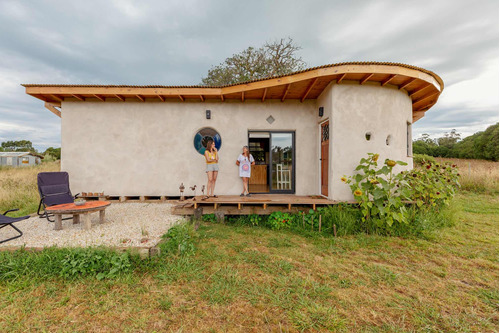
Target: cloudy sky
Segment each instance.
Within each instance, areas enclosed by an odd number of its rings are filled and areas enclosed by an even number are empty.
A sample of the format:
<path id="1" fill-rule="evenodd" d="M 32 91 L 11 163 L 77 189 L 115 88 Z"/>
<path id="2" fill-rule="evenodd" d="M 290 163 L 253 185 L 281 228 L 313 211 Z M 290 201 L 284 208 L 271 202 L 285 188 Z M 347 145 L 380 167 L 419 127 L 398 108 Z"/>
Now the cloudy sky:
<path id="1" fill-rule="evenodd" d="M 365 1 L 320 0 L 272 1 L 259 0 L 247 1 L 170 0 L 146 1 L 115 0 L 111 1 L 70 1 L 64 0 L 42 1 L 18 1 L 0 0 L 0 141 L 28 139 L 40 150 L 60 146 L 60 119 L 43 107 L 43 102 L 25 94 L 21 83 L 126 84 L 161 84 L 165 85 L 198 84 L 211 66 L 221 63 L 226 58 L 250 46 L 261 46 L 264 42 L 290 36 L 302 48 L 300 55 L 309 67 L 346 61 L 385 61 L 405 63 L 425 68 L 439 74 L 445 83 L 445 89 L 438 102 L 413 128 L 415 139 L 425 132 L 437 136 L 454 128 L 465 137 L 498 121 L 499 83 L 499 0 Z"/>

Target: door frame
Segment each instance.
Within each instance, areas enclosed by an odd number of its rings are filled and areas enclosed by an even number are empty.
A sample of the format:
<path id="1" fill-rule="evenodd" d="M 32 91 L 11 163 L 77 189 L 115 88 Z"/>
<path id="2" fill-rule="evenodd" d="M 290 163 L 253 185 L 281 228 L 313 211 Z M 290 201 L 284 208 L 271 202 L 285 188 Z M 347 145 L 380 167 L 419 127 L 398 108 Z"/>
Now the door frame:
<path id="1" fill-rule="evenodd" d="M 325 198 L 328 198 L 332 194 L 329 187 L 328 191 L 328 196 L 323 195 L 322 193 L 321 174 L 322 170 L 321 151 L 322 145 L 321 147 L 322 133 L 322 126 L 324 123 L 329 122 L 329 118 L 327 118 L 318 123 L 318 132 L 317 130 L 318 136 L 318 170 L 318 176 L 319 174 L 318 181 L 318 191 L 319 195 Z M 330 141 L 329 139 L 328 148 L 329 155 L 328 160 L 328 171 L 330 170 L 331 160 L 330 156 L 331 156 L 330 150 L 331 144 L 330 146 Z M 328 174 L 328 185 L 330 188 L 330 182 L 329 171 Z M 331 128 L 331 122 L 329 125 L 330 129 L 329 138 L 330 140 Z"/>
<path id="2" fill-rule="evenodd" d="M 247 145 L 249 145 L 250 135 L 251 132 L 260 132 L 269 133 L 269 169 L 268 176 L 269 192 L 253 192 L 256 194 L 295 194 L 296 184 L 296 142 L 295 138 L 296 130 L 262 130 L 254 129 L 247 131 Z M 272 134 L 274 133 L 292 134 L 292 173 L 291 177 L 292 185 L 291 190 L 272 190 Z"/>

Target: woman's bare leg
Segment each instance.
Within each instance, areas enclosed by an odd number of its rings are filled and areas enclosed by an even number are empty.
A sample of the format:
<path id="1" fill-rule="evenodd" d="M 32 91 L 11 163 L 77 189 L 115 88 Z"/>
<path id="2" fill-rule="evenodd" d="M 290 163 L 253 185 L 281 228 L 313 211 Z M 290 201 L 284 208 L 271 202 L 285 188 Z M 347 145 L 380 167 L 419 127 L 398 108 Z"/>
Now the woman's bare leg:
<path id="1" fill-rule="evenodd" d="M 248 182 L 249 178 L 245 177 L 243 177 L 243 181 L 244 191 L 243 193 L 245 194 L 246 193 L 248 194 L 249 193 L 248 186 Z"/>
<path id="2" fill-rule="evenodd" d="M 212 196 L 214 196 L 215 185 L 216 183 L 218 172 L 219 171 L 215 171 L 213 172 L 212 185 Z"/>
<path id="3" fill-rule="evenodd" d="M 207 186 L 207 196 L 211 196 L 210 195 L 212 187 L 213 179 L 213 171 L 208 171 L 207 174 L 208 179 Z"/>

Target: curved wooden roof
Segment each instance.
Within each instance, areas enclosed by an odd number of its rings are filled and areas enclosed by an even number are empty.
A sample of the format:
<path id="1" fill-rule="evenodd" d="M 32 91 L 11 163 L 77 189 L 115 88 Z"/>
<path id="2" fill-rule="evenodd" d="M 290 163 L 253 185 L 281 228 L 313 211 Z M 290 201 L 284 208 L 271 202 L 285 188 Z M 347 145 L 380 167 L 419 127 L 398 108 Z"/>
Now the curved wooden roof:
<path id="1" fill-rule="evenodd" d="M 58 106 L 65 100 L 123 101 L 132 99 L 143 102 L 152 98 L 163 101 L 172 100 L 180 101 L 195 100 L 200 102 L 211 101 L 239 100 L 243 102 L 247 100 L 262 100 L 275 99 L 283 101 L 293 99 L 302 101 L 317 98 L 333 80 L 338 84 L 349 82 L 363 85 L 373 83 L 383 86 L 388 85 L 393 85 L 406 92 L 412 100 L 413 110 L 413 121 L 420 119 L 437 101 L 444 88 L 444 83 L 438 75 L 430 71 L 414 66 L 397 63 L 373 62 L 349 62 L 320 66 L 289 74 L 224 86 L 171 86 L 151 85 L 145 86 L 123 85 L 76 85 L 54 84 L 22 84 L 26 89 L 26 93 L 46 102 L 46 107 L 60 116 L 60 111 L 53 107 Z"/>

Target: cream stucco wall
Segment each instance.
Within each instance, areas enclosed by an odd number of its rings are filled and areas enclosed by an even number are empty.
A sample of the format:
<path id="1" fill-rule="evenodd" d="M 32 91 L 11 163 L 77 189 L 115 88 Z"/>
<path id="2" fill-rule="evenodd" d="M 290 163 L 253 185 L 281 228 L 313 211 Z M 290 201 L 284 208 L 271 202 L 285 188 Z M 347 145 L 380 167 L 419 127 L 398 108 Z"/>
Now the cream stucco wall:
<path id="1" fill-rule="evenodd" d="M 320 193 L 320 122 L 330 120 L 329 197 L 336 200 L 352 200 L 351 190 L 339 179 L 344 175 L 352 175 L 361 158 L 369 152 L 379 153 L 381 163 L 387 158 L 405 161 L 412 167 L 412 158 L 407 155 L 407 124 L 412 122 L 412 105 L 407 93 L 394 87 L 344 82 L 340 84 L 331 83 L 317 100 L 305 101 L 266 101 L 184 102 L 162 102 L 158 100 L 111 102 L 67 100 L 62 103 L 62 170 L 69 172 L 72 192 L 101 191 L 113 196 L 178 196 L 181 181 L 186 187 L 186 194 L 192 195 L 187 186 L 198 185 L 197 194 L 201 194 L 200 188 L 206 181 L 204 158 L 193 148 L 193 139 L 196 132 L 203 127 L 212 127 L 220 133 L 222 140 L 216 194 L 240 194 L 241 183 L 235 162 L 242 146 L 248 144 L 248 130 L 270 130 L 295 131 L 296 155 L 296 195 L 316 195 Z M 322 105 L 325 111 L 323 118 L 318 118 L 318 109 Z M 271 115 L 276 119 L 271 125 L 265 119 Z M 371 132 L 372 136 L 370 142 L 365 139 L 365 132 Z M 211 110 L 211 120 L 205 118 L 206 109 Z M 391 134 L 390 146 L 386 146 L 386 137 Z"/>
<path id="2" fill-rule="evenodd" d="M 396 171 L 412 168 L 412 157 L 407 155 L 407 124 L 412 122 L 412 107 L 411 100 L 407 93 L 391 86 L 382 87 L 377 84 L 371 85 L 361 85 L 357 82 L 353 83 L 346 82 L 341 84 L 332 83 L 318 99 L 318 106 L 325 106 L 325 113 L 321 121 L 328 119 L 330 123 L 329 197 L 339 200 L 349 200 L 353 198 L 350 188 L 339 179 L 344 175 L 351 176 L 362 157 L 366 157 L 368 153 L 380 153 L 379 165 L 383 163 L 386 158 L 403 161 L 409 164 L 405 167 L 397 166 Z M 371 138 L 368 142 L 365 137 L 366 132 L 371 132 Z M 386 146 L 386 138 L 391 135 L 390 144 Z"/>
<path id="3" fill-rule="evenodd" d="M 240 194 L 242 187 L 235 162 L 242 146 L 248 144 L 248 130 L 296 130 L 296 195 L 318 194 L 318 173 L 314 163 L 317 159 L 317 120 L 316 101 L 307 101 L 303 103 L 296 101 L 281 101 L 210 102 L 163 102 L 159 101 L 95 102 L 90 101 L 82 102 L 76 100 L 62 102 L 62 169 L 69 172 L 73 192 L 103 191 L 112 196 L 179 196 L 178 188 L 182 181 L 186 187 L 186 194 L 192 195 L 187 186 L 198 185 L 197 194 L 201 194 L 200 188 L 206 181 L 204 157 L 194 150 L 193 141 L 195 133 L 203 127 L 212 127 L 220 133 L 222 140 L 219 165 L 220 169 L 216 186 L 216 194 Z M 208 121 L 204 115 L 208 108 L 213 116 Z M 266 120 L 271 114 L 276 120 L 270 125 Z"/>

